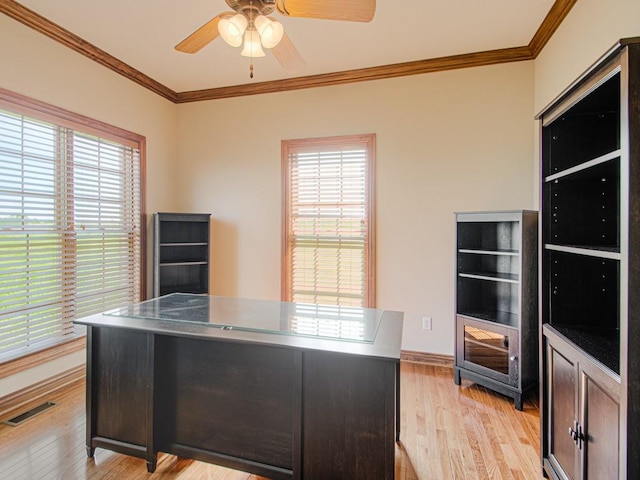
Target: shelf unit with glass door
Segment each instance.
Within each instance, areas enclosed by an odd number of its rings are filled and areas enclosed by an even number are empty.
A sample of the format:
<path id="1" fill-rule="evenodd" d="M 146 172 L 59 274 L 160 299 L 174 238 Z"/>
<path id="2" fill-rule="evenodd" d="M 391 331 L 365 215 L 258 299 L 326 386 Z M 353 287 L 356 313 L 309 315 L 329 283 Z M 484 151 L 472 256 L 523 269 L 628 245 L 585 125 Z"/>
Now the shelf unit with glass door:
<path id="1" fill-rule="evenodd" d="M 523 394 L 534 387 L 538 381 L 537 360 L 538 341 L 537 334 L 537 211 L 512 211 L 456 213 L 457 257 L 456 270 L 456 343 L 454 378 L 457 385 L 465 378 L 513 398 L 515 407 L 521 411 Z"/>

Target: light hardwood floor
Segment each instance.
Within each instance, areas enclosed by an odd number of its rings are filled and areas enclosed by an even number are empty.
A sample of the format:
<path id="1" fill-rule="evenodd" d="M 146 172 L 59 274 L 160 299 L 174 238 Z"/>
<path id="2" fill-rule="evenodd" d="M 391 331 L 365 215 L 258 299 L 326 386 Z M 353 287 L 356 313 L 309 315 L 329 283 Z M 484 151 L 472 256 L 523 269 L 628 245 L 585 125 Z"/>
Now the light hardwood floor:
<path id="1" fill-rule="evenodd" d="M 536 399 L 525 399 L 523 412 L 516 411 L 511 400 L 468 382 L 459 387 L 454 385 L 452 368 L 408 362 L 401 362 L 401 410 L 401 441 L 396 448 L 396 480 L 503 479 L 542 479 L 539 457 L 539 409 Z M 46 399 L 56 402 L 56 406 L 16 427 L 0 425 L 0 478 L 13 480 L 68 479 L 88 479 L 257 480 L 261 477 L 160 453 L 157 471 L 151 475 L 147 473 L 144 461 L 97 448 L 94 459 L 87 459 L 85 451 L 84 383 L 64 389 Z"/>

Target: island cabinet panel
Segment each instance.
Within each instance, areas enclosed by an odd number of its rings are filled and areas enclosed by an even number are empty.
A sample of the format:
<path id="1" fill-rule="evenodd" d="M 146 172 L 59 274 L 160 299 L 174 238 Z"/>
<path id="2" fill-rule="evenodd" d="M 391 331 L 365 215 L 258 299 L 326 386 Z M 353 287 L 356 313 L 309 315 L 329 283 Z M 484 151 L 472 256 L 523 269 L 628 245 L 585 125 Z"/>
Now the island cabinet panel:
<path id="1" fill-rule="evenodd" d="M 396 370 L 394 363 L 388 361 L 307 351 L 304 356 L 303 390 L 304 432 L 303 444 L 304 478 L 315 479 L 367 479 L 390 480 L 394 478 L 394 454 L 395 450 L 394 433 L 395 392 L 385 386 L 394 385 Z"/>
<path id="2" fill-rule="evenodd" d="M 169 451 L 199 453 L 192 446 L 217 458 L 217 462 L 233 468 L 252 468 L 257 473 L 273 477 L 272 467 L 285 470 L 289 478 L 293 468 L 294 446 L 299 440 L 299 395 L 301 376 L 300 353 L 294 350 L 276 347 L 248 345 L 165 336 L 159 338 L 158 346 L 162 356 L 158 360 L 163 373 L 157 384 L 157 411 L 160 417 L 168 419 L 160 446 Z"/>
<path id="3" fill-rule="evenodd" d="M 142 332 L 132 332 L 123 330 L 89 327 L 87 332 L 88 338 L 87 403 L 87 443 L 90 457 L 97 446 L 155 461 L 153 450 L 152 412 L 153 408 L 153 335 Z"/>

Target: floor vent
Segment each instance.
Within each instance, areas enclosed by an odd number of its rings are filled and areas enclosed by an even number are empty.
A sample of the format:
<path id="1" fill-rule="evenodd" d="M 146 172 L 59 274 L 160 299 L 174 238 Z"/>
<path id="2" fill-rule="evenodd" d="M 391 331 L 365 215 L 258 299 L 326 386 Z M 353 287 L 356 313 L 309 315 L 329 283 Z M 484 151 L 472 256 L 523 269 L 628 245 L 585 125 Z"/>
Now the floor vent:
<path id="1" fill-rule="evenodd" d="M 51 402 L 46 402 L 23 413 L 5 421 L 3 423 L 10 426 L 17 426 L 29 419 L 39 414 L 56 405 L 55 403 Z"/>

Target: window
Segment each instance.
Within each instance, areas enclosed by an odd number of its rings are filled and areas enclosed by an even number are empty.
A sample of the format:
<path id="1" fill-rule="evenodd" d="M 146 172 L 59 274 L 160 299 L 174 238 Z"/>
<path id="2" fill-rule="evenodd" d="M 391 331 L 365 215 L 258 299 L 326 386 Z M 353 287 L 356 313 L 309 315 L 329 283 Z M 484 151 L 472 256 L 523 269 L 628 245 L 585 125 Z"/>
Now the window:
<path id="1" fill-rule="evenodd" d="M 283 141 L 282 148 L 284 179 L 283 289 L 282 300 L 312 304 L 325 304 L 349 307 L 375 307 L 374 187 L 375 135 L 366 135 Z"/>
<path id="2" fill-rule="evenodd" d="M 0 89 L 0 359 L 16 358 L 74 338 L 74 319 L 140 300 L 143 291 L 142 254 L 141 148 L 144 138 Z"/>

